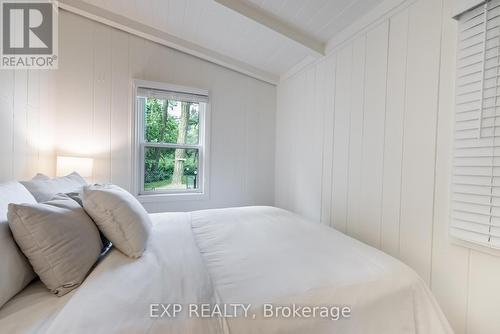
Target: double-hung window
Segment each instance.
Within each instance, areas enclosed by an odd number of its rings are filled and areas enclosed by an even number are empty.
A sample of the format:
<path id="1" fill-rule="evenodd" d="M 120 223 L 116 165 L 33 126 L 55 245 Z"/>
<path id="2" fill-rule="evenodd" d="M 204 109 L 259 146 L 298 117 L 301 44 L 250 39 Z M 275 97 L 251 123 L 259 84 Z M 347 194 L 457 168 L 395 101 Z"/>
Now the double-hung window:
<path id="1" fill-rule="evenodd" d="M 208 94 L 206 90 L 171 85 L 160 83 L 135 80 L 135 120 L 136 126 L 135 167 L 137 194 L 144 198 L 151 197 L 174 198 L 178 197 L 191 198 L 195 196 L 199 197 L 205 195 L 207 190 L 208 151 L 207 147 L 208 101 Z"/>
<path id="2" fill-rule="evenodd" d="M 450 233 L 452 237 L 471 243 L 493 248 L 500 248 L 500 0 L 490 0 L 482 3 L 458 17 L 458 44 L 456 96 L 452 189 L 452 203 Z"/>

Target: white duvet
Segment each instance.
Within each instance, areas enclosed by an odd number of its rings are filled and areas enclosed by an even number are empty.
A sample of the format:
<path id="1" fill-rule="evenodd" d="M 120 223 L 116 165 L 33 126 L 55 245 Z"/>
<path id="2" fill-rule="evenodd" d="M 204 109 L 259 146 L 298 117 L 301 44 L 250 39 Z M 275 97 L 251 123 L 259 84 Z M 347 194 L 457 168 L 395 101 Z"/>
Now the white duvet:
<path id="1" fill-rule="evenodd" d="M 61 298 L 49 295 L 39 283 L 32 285 L 0 310 L 0 333 L 7 333 L 221 333 L 419 333 L 453 333 L 433 297 L 424 283 L 411 269 L 389 256 L 327 227 L 305 221 L 290 212 L 270 207 L 249 207 L 180 213 L 153 214 L 154 228 L 147 250 L 139 260 L 130 259 L 115 250 L 102 260 L 77 290 Z M 338 310 L 347 308 L 350 312 L 343 317 L 301 314 L 275 314 L 280 309 L 302 308 Z M 202 309 L 205 305 L 215 317 L 202 318 Z M 178 304 L 183 310 L 174 316 L 170 304 Z"/>

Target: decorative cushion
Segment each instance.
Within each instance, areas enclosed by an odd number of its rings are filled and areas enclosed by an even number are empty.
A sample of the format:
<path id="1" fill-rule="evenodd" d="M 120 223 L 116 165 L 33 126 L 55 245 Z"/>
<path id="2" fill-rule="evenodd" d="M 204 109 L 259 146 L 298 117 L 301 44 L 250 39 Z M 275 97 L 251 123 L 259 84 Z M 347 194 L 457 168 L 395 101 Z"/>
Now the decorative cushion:
<path id="1" fill-rule="evenodd" d="M 17 182 L 0 183 L 0 307 L 25 287 L 35 276 L 32 268 L 28 261 L 16 244 L 12 236 L 7 220 L 8 203 L 36 203 L 36 201 L 23 185 Z"/>
<path id="2" fill-rule="evenodd" d="M 113 244 L 118 249 L 126 255 L 133 258 L 140 257 L 145 250 L 152 224 L 149 216 L 137 199 L 125 190 L 115 185 L 93 185 L 84 187 L 83 194 L 83 204 L 84 208 L 91 217 L 102 232 Z"/>
<path id="3" fill-rule="evenodd" d="M 41 174 L 37 174 L 31 181 L 21 181 L 21 182 L 35 198 L 39 202 L 45 202 L 51 200 L 56 194 L 76 192 L 81 192 L 83 187 L 88 183 L 77 173 L 75 172 L 65 176 L 51 179 Z"/>
<path id="4" fill-rule="evenodd" d="M 97 228 L 94 223 L 79 204 L 65 195 L 58 195 L 51 200 L 44 203 L 28 204 L 9 204 L 8 218 L 10 227 L 15 240 L 28 259 L 43 283 L 56 295 L 62 296 L 80 285 L 100 255 L 102 245 Z"/>
<path id="5" fill-rule="evenodd" d="M 101 256 L 102 256 L 106 255 L 111 248 L 112 247 L 112 243 L 107 239 L 101 231 L 99 231 L 100 236 L 103 246 L 101 252 Z M 78 193 L 74 192 L 73 193 L 69 193 L 65 194 L 73 200 L 77 202 L 83 208 L 83 204 L 82 193 Z"/>

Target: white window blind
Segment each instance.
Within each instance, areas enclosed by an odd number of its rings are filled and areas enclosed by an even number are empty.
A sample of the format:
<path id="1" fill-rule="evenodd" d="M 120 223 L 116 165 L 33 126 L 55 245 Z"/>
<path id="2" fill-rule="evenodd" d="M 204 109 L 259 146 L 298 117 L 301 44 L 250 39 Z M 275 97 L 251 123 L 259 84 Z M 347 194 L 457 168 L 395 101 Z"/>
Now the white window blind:
<path id="1" fill-rule="evenodd" d="M 450 234 L 456 238 L 494 248 L 500 248 L 500 80 L 500 0 L 491 0 L 461 15 L 458 20 L 459 25 L 457 69 L 456 104 L 452 190 L 452 205 Z"/>
<path id="2" fill-rule="evenodd" d="M 170 90 L 163 90 L 147 88 L 139 87 L 137 91 L 137 96 L 148 97 L 155 97 L 159 99 L 163 99 L 179 101 L 198 103 L 199 102 L 208 103 L 208 91 L 206 94 L 195 92 L 197 93 L 189 93 L 181 92 Z"/>

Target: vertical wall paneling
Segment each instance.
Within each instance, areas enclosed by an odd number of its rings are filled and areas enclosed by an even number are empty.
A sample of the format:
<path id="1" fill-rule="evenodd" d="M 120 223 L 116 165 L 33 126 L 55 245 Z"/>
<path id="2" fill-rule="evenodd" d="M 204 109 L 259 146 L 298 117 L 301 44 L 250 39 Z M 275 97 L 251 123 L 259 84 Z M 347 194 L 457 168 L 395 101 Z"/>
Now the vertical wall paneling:
<path id="1" fill-rule="evenodd" d="M 336 57 L 332 56 L 327 58 L 316 66 L 316 85 L 315 104 L 317 109 L 321 113 L 323 128 L 323 142 L 321 192 L 321 223 L 331 226 L 331 215 L 333 160 L 333 142 L 334 124 L 335 110 L 334 106 L 335 86 Z"/>
<path id="2" fill-rule="evenodd" d="M 111 34 L 111 99 L 110 103 L 111 109 L 110 138 L 111 141 L 110 158 L 111 182 L 122 185 L 125 189 L 131 189 L 131 141 L 131 121 L 132 117 L 131 112 L 132 108 L 129 96 L 131 89 L 131 83 L 129 69 L 129 46 L 128 35 L 123 32 L 112 29 Z"/>
<path id="3" fill-rule="evenodd" d="M 338 69 L 336 75 L 335 106 L 335 110 L 333 138 L 333 160 L 332 201 L 330 205 L 333 219 L 333 226 L 342 231 L 346 231 L 347 217 L 347 201 L 349 181 L 348 177 L 349 149 L 349 137 L 351 110 L 351 101 L 349 93 L 352 73 L 354 64 L 352 62 L 353 54 L 353 50 L 351 46 L 347 46 L 338 53 Z"/>
<path id="4" fill-rule="evenodd" d="M 144 75 L 148 80 L 157 81 L 161 81 L 165 78 L 171 78 L 172 81 L 176 81 L 174 69 L 176 68 L 169 65 L 172 60 L 172 54 L 174 51 L 157 44 L 150 41 L 145 41 L 144 49 L 138 51 L 141 57 L 145 57 L 146 61 L 143 65 L 143 71 Z M 180 62 L 178 67 L 183 68 L 185 63 Z M 155 64 L 155 67 L 150 65 Z"/>
<path id="5" fill-rule="evenodd" d="M 39 102 L 39 130 L 38 151 L 39 160 L 36 167 L 37 171 L 49 175 L 53 175 L 55 171 L 55 161 L 54 134 L 56 118 L 55 95 L 55 71 L 49 70 L 40 71 Z"/>
<path id="6" fill-rule="evenodd" d="M 26 158 L 27 168 L 25 172 L 29 176 L 36 174 L 38 172 L 37 167 L 39 160 L 40 124 L 40 70 L 28 70 L 27 76 L 26 109 L 27 135 L 26 150 Z"/>
<path id="7" fill-rule="evenodd" d="M 293 170 L 290 163 L 293 147 L 288 143 L 292 138 L 291 133 L 293 128 L 291 123 L 293 119 L 287 115 L 291 115 L 293 95 L 292 94 L 293 77 L 278 86 L 277 93 L 276 134 L 275 169 L 274 178 L 275 176 L 275 204 L 280 207 L 284 208 L 293 209 L 290 204 L 290 200 L 291 188 L 293 180 L 292 176 Z"/>
<path id="8" fill-rule="evenodd" d="M 436 131 L 440 52 L 441 21 L 442 5 L 441 1 L 429 0 L 420 0 L 410 7 L 408 38 L 407 74 L 406 93 L 406 109 L 404 127 L 402 183 L 401 203 L 400 242 L 400 254 L 402 259 L 416 270 L 426 282 L 430 280 L 432 237 Z"/>
<path id="9" fill-rule="evenodd" d="M 365 63 L 366 57 L 365 53 L 366 47 L 366 38 L 364 34 L 352 41 L 352 70 L 348 96 L 350 100 L 351 109 L 350 124 L 350 138 L 349 142 L 350 148 L 349 158 L 348 195 L 348 214 L 346 232 L 350 235 L 357 236 L 359 232 L 360 216 L 361 184 L 362 149 L 363 137 L 364 101 Z M 336 93 L 336 100 L 342 97 L 338 93 L 340 88 L 337 82 Z"/>
<path id="10" fill-rule="evenodd" d="M 99 150 L 94 147 L 95 142 L 93 138 L 94 98 L 94 71 L 93 24 L 84 18 L 74 15 L 66 15 L 62 11 L 59 15 L 59 68 L 56 72 L 56 99 L 57 103 L 56 128 L 56 150 L 58 155 L 62 155 L 92 157 Z"/>
<path id="11" fill-rule="evenodd" d="M 212 159 L 211 172 L 211 190 L 220 191 L 227 195 L 227 203 L 231 206 L 235 206 L 239 198 L 240 190 L 242 193 L 245 185 L 245 179 L 240 177 L 240 173 L 245 170 L 246 158 L 242 159 L 236 157 L 243 157 L 246 139 L 245 120 L 245 108 L 238 107 L 240 112 L 223 113 L 222 110 L 230 110 L 237 107 L 245 98 L 245 94 L 247 87 L 247 83 L 244 77 L 238 75 L 232 72 L 225 72 L 220 79 L 213 83 L 214 105 L 211 115 L 212 124 L 211 135 L 211 155 L 222 157 L 235 157 L 235 159 Z M 230 126 L 233 124 L 240 124 L 242 127 Z M 220 197 L 215 201 L 223 201 Z M 245 87 L 243 90 L 239 87 Z"/>
<path id="12" fill-rule="evenodd" d="M 103 25 L 95 24 L 92 29 L 93 37 L 93 97 L 92 134 L 94 153 L 94 181 L 103 183 L 110 182 L 111 174 L 110 154 L 111 142 L 110 130 L 111 124 L 112 69 L 111 50 L 112 43 L 111 34 L 112 29 Z"/>
<path id="13" fill-rule="evenodd" d="M 300 168 L 295 176 L 297 189 L 305 189 L 305 193 L 300 193 L 295 200 L 302 207 L 301 211 L 303 215 L 316 221 L 320 221 L 321 189 L 321 177 L 322 167 L 319 159 L 322 154 L 322 136 L 321 111 L 313 105 L 315 100 L 316 76 L 315 67 L 309 67 L 306 72 L 306 81 L 308 84 L 302 87 L 302 91 L 307 97 L 306 103 L 300 105 L 300 111 L 296 131 L 299 135 L 296 150 L 296 162 Z M 306 195 L 311 193 L 312 196 Z"/>
<path id="14" fill-rule="evenodd" d="M 55 112 L 52 93 L 54 87 L 52 79 L 55 71 L 29 70 L 1 70 L 0 75 L 0 153 L 1 157 L 0 172 L 0 182 L 17 179 L 21 180 L 31 178 L 37 173 L 42 173 L 53 176 L 55 164 L 53 142 L 53 124 Z"/>
<path id="15" fill-rule="evenodd" d="M 453 20 L 449 20 L 453 7 L 452 1 L 445 1 L 443 13 L 440 77 L 439 94 L 439 104 L 437 138 L 435 195 L 433 237 L 431 287 L 438 301 L 457 334 L 466 333 L 469 266 L 469 250 L 451 243 L 448 237 L 448 220 L 450 216 L 450 194 L 452 154 L 452 140 L 454 133 L 454 101 L 455 95 L 453 82 L 455 77 L 456 69 L 457 23 Z M 472 326 L 469 333 L 488 333 L 480 330 L 474 330 Z M 488 286 L 483 284 L 479 286 Z"/>
<path id="16" fill-rule="evenodd" d="M 291 135 L 293 139 L 287 138 L 289 140 L 288 144 L 292 148 L 289 152 L 290 156 L 287 162 L 289 165 L 294 166 L 291 173 L 287 174 L 288 190 L 293 190 L 298 189 L 299 178 L 295 177 L 298 173 L 302 173 L 301 179 L 308 178 L 307 172 L 303 170 L 299 160 L 300 148 L 297 146 L 300 141 L 306 139 L 300 137 L 309 135 L 303 131 L 299 131 L 300 125 L 300 113 L 303 106 L 308 104 L 309 98 L 306 91 L 302 91 L 306 86 L 312 84 L 308 78 L 308 73 L 311 69 L 306 69 L 297 75 L 291 83 L 291 87 L 294 97 L 288 101 L 289 110 L 293 110 L 293 113 L 287 113 L 285 117 L 289 118 L 290 130 L 289 135 Z M 304 211 L 304 207 L 300 201 L 300 197 L 302 194 L 295 191 L 290 191 L 288 198 L 288 206 L 296 209 L 301 215 Z M 285 166 L 277 170 L 278 175 L 282 170 L 288 168 Z M 314 189 L 309 188 L 312 196 L 314 193 Z M 311 140 L 307 140 L 307 142 L 314 142 Z"/>
<path id="17" fill-rule="evenodd" d="M 382 214 L 380 230 L 380 245 L 382 250 L 394 256 L 399 256 L 399 235 L 401 184 L 402 149 L 403 131 L 403 126 L 405 111 L 406 64 L 407 54 L 408 10 L 407 8 L 390 19 L 389 43 L 387 71 L 386 113 L 385 117 L 384 166 L 382 193 Z"/>
<path id="18" fill-rule="evenodd" d="M 259 133 L 274 133 L 275 129 L 275 115 L 267 111 L 276 109 L 276 105 L 273 91 L 270 91 L 260 83 L 253 80 L 249 80 L 249 94 L 247 94 L 247 106 L 245 122 L 247 128 L 246 133 L 246 152 L 245 156 L 246 162 L 246 182 L 245 189 L 246 187 L 247 202 L 261 205 L 274 202 L 274 191 L 268 189 L 268 185 L 274 183 L 274 173 L 268 173 L 269 170 L 274 171 L 274 159 L 269 159 L 270 156 L 274 156 L 275 147 L 269 145 L 267 136 L 260 136 Z"/>
<path id="19" fill-rule="evenodd" d="M 210 85 L 210 79 L 203 75 L 199 75 L 204 72 L 204 68 L 207 68 L 208 63 L 200 62 L 197 58 L 191 57 L 187 57 L 183 54 L 167 48 L 162 48 L 169 52 L 169 57 L 171 62 L 174 63 L 183 64 L 180 66 L 167 66 L 171 72 L 171 76 L 178 84 L 183 85 L 190 86 L 194 85 L 202 87 L 206 87 Z M 252 97 L 249 91 L 248 98 Z"/>
<path id="20" fill-rule="evenodd" d="M 14 111 L 13 107 L 14 99 L 14 70 L 2 70 L 0 73 L 0 122 L 1 126 L 0 137 L 0 154 L 1 158 L 0 169 L 0 181 L 9 180 L 13 178 L 13 143 L 14 123 L 13 125 Z"/>
<path id="21" fill-rule="evenodd" d="M 255 88 L 251 84 L 249 80 L 246 80 L 247 92 L 248 93 L 243 96 L 244 102 L 242 106 L 244 130 L 242 132 L 244 143 L 244 150 L 239 150 L 239 158 L 244 161 L 243 168 L 243 175 L 244 175 L 242 188 L 247 201 L 250 201 L 251 195 L 255 193 L 254 189 L 255 181 L 255 172 L 257 172 L 256 168 L 252 169 L 249 165 L 252 159 L 248 156 L 252 154 L 254 161 L 259 161 L 258 152 L 255 151 L 256 147 L 251 145 L 259 118 L 255 111 L 250 108 L 249 105 L 253 97 L 255 96 L 253 92 Z M 256 107 L 258 103 L 252 103 L 252 107 Z M 251 189 L 253 193 L 250 193 Z"/>
<path id="22" fill-rule="evenodd" d="M 500 326 L 500 318 L 498 315 L 498 300 L 500 300 L 500 288 L 497 286 L 500 279 L 500 258 L 471 250 L 470 259 L 470 274 L 467 323 L 467 333 L 498 333 Z"/>
<path id="23" fill-rule="evenodd" d="M 360 239 L 374 246 L 379 246 L 380 242 L 379 238 L 380 234 L 382 196 L 382 187 L 384 147 L 385 113 L 387 58 L 388 28 L 388 22 L 386 21 L 367 33 L 366 40 L 366 51 L 364 109 L 362 152 L 361 175 L 361 199 L 359 203 L 361 211 L 358 229 L 358 235 Z"/>
<path id="24" fill-rule="evenodd" d="M 262 161 L 259 150 L 259 146 L 254 144 L 258 137 L 254 135 L 259 132 L 260 118 L 260 101 L 256 101 L 254 97 L 256 88 L 250 81 L 247 83 L 248 87 L 248 93 L 245 97 L 245 111 L 244 115 L 245 119 L 244 123 L 245 125 L 245 149 L 245 177 L 244 186 L 245 192 L 248 201 L 257 201 L 257 198 L 251 198 L 258 193 L 257 189 L 259 186 L 259 182 L 258 178 L 259 172 L 258 168 L 252 168 L 253 161 L 258 161 L 257 165 L 261 165 L 266 163 L 266 161 Z"/>
<path id="25" fill-rule="evenodd" d="M 150 61 L 149 57 L 152 53 L 150 47 L 153 44 L 139 37 L 133 36 L 127 34 L 128 41 L 129 47 L 128 54 L 129 52 L 129 71 L 131 79 L 142 79 L 146 80 L 147 77 L 145 71 L 148 67 L 147 65 Z M 153 80 L 151 77 L 149 80 Z"/>
<path id="26" fill-rule="evenodd" d="M 13 150 L 14 154 L 13 158 L 13 178 L 18 179 L 23 179 L 30 176 L 30 154 L 32 151 L 29 146 L 31 141 L 30 142 L 28 123 L 28 107 L 27 103 L 28 89 L 28 70 L 16 70 L 14 76 L 14 96 L 13 109 L 14 113 L 13 118 L 13 126 L 14 130 L 13 137 Z"/>
<path id="27" fill-rule="evenodd" d="M 322 140 L 322 112 L 318 108 L 315 90 L 318 83 L 315 66 L 309 66 L 299 73 L 289 78 L 286 89 L 292 93 L 284 95 L 279 92 L 278 97 L 279 111 L 276 118 L 276 142 L 280 144 L 276 145 L 276 166 L 275 171 L 277 199 L 281 207 L 292 209 L 301 214 L 316 221 L 320 221 L 321 209 L 321 199 L 322 153 L 323 149 Z M 295 191 L 297 189 L 303 189 L 303 192 Z"/>

